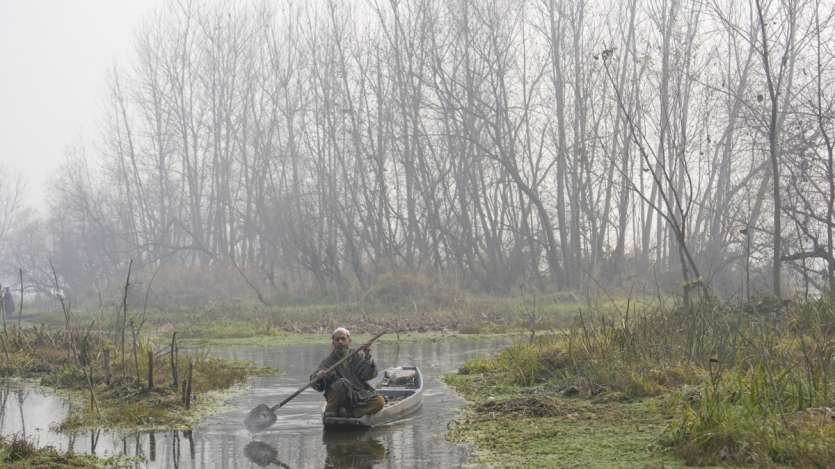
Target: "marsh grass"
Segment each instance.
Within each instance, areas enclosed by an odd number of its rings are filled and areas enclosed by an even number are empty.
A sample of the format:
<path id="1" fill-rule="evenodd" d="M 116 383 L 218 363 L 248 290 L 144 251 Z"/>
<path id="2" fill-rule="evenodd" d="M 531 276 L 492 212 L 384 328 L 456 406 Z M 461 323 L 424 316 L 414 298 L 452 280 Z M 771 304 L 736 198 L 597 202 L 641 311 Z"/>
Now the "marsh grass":
<path id="1" fill-rule="evenodd" d="M 835 305 L 831 299 L 825 298 L 774 310 L 756 307 L 739 307 L 707 301 L 694 308 L 664 306 L 626 310 L 622 315 L 581 313 L 567 330 L 544 335 L 532 342 L 519 342 L 491 358 L 481 358 L 464 364 L 460 376 L 469 376 L 494 394 L 514 388 L 518 394 L 568 392 L 598 402 L 626 402 L 660 398 L 666 407 L 659 412 L 669 414 L 672 421 L 657 441 L 692 464 L 721 464 L 790 465 L 808 467 L 828 467 L 835 458 L 835 402 L 833 394 L 833 355 L 835 351 Z"/>
<path id="2" fill-rule="evenodd" d="M 62 453 L 52 447 L 37 448 L 33 442 L 18 434 L 0 437 L 0 466 L 11 469 L 16 468 L 100 468 L 130 467 L 128 462 L 116 457 L 108 458 L 98 458 L 94 456 L 68 453 Z"/>
<path id="3" fill-rule="evenodd" d="M 145 334 L 165 336 L 177 330 L 180 338 L 194 340 L 229 340 L 262 337 L 267 339 L 280 338 L 287 334 L 327 334 L 338 326 L 346 326 L 353 330 L 370 331 L 395 328 L 405 332 L 447 331 L 470 335 L 499 334 L 527 331 L 532 327 L 542 333 L 571 326 L 579 311 L 590 306 L 569 292 L 536 296 L 535 309 L 536 322 L 531 325 L 528 317 L 520 313 L 520 306 L 531 304 L 531 297 L 526 295 L 500 296 L 476 295 L 433 284 L 427 284 L 424 279 L 407 277 L 383 278 L 364 295 L 356 298 L 340 298 L 327 296 L 287 299 L 267 306 L 249 301 L 234 300 L 209 302 L 200 306 L 176 305 L 163 309 L 149 305 L 143 316 L 145 323 Z M 602 314 L 618 314 L 630 300 L 634 304 L 639 301 L 617 298 L 594 304 L 595 310 Z M 37 319 L 53 327 L 62 327 L 64 319 L 60 312 L 37 312 Z M 110 331 L 119 328 L 119 317 L 105 315 L 100 322 L 100 329 Z M 94 311 L 78 311 L 74 313 L 76 321 L 89 321 L 97 317 Z M 404 285 L 403 294 L 397 297 L 391 293 Z M 641 303 L 648 304 L 656 300 L 641 299 Z"/>
<path id="4" fill-rule="evenodd" d="M 249 362 L 222 359 L 210 356 L 205 350 L 192 350 L 187 354 L 178 355 L 177 366 L 180 371 L 181 381 L 174 385 L 169 356 L 157 353 L 154 365 L 155 380 L 154 387 L 149 389 L 145 380 L 148 370 L 148 352 L 156 350 L 154 344 L 148 340 L 138 347 L 137 359 L 134 365 L 139 367 L 124 374 L 117 373 L 112 379 L 110 385 L 105 384 L 103 375 L 94 375 L 96 397 L 98 401 L 95 409 L 85 405 L 78 405 L 75 414 L 68 417 L 60 426 L 60 430 L 65 431 L 91 427 L 189 428 L 203 415 L 219 405 L 219 394 L 245 381 L 248 376 L 271 373 L 276 370 L 255 367 Z M 41 381 L 52 386 L 76 391 L 75 399 L 79 403 L 86 397 L 77 392 L 84 390 L 81 380 L 85 374 L 69 365 L 66 372 L 51 374 Z M 183 399 L 184 376 L 190 362 L 192 366 L 192 405 L 185 406 Z"/>
<path id="5" fill-rule="evenodd" d="M 258 368 L 247 362 L 220 359 L 209 355 L 204 349 L 177 350 L 174 362 L 179 373 L 178 382 L 173 383 L 170 336 L 166 340 L 138 339 L 135 343 L 135 348 L 128 344 L 124 362 L 106 333 L 92 332 L 79 337 L 66 332 L 42 327 L 18 328 L 12 326 L 0 339 L 0 375 L 40 379 L 41 384 L 64 391 L 76 404 L 59 429 L 68 430 L 83 427 L 186 427 L 216 405 L 209 393 L 219 393 L 245 381 L 248 376 L 273 372 L 274 370 Z M 186 406 L 183 397 L 183 388 L 189 364 L 192 365 L 192 400 L 197 406 Z M 149 355 L 153 356 L 153 386 L 149 388 Z"/>

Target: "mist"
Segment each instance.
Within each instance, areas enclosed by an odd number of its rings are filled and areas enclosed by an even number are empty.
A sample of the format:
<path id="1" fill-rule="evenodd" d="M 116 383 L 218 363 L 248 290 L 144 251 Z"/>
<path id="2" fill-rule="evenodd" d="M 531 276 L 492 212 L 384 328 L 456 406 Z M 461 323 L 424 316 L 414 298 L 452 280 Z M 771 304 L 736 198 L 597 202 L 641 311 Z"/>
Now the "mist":
<path id="1" fill-rule="evenodd" d="M 28 291 L 46 293 L 56 289 L 48 262 L 53 263 L 65 294 L 82 304 L 121 287 L 129 262 L 145 283 L 157 275 L 156 301 L 203 303 L 213 298 L 250 298 L 267 304 L 310 294 L 357 298 L 387 280 L 450 286 L 467 291 L 503 295 L 524 287 L 545 292 L 568 291 L 583 297 L 635 292 L 731 298 L 814 296 L 833 287 L 833 88 L 832 5 L 807 2 L 768 5 L 721 2 L 666 3 L 608 2 L 320 2 L 311 4 L 243 2 L 171 3 L 148 15 L 136 33 L 128 59 L 102 72 L 107 96 L 94 138 L 68 144 L 64 162 L 52 177 L 46 213 L 30 211 L 11 173 L 0 180 L 0 242 L 5 285 L 24 272 Z"/>

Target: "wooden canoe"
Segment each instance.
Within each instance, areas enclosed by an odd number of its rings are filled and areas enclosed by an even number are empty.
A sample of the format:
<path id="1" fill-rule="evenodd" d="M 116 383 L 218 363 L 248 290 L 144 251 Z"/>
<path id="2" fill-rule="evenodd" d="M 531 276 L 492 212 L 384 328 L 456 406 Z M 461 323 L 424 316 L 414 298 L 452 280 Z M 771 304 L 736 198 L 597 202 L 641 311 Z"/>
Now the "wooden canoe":
<path id="1" fill-rule="evenodd" d="M 360 427 L 369 428 L 392 423 L 405 418 L 419 410 L 422 404 L 424 385 L 422 375 L 419 369 L 415 366 L 401 366 L 384 370 L 382 380 L 376 387 L 377 393 L 385 398 L 386 403 L 383 409 L 376 413 L 357 418 L 348 417 L 325 416 L 323 410 L 323 423 L 325 427 Z"/>

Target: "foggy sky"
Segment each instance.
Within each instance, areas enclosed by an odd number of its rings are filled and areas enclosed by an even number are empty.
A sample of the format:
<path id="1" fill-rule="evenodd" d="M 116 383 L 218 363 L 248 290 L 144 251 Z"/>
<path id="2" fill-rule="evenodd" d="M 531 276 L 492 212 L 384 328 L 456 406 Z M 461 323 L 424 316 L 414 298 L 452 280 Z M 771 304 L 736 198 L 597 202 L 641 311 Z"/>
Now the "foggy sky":
<path id="1" fill-rule="evenodd" d="M 64 151 L 67 146 L 95 139 L 104 99 L 107 73 L 115 61 L 124 62 L 132 46 L 133 32 L 146 16 L 161 4 L 160 0 L 0 0 L 0 118 L 0 166 L 22 174 L 27 184 L 25 204 L 42 210 L 45 205 L 46 185 L 63 160 Z"/>

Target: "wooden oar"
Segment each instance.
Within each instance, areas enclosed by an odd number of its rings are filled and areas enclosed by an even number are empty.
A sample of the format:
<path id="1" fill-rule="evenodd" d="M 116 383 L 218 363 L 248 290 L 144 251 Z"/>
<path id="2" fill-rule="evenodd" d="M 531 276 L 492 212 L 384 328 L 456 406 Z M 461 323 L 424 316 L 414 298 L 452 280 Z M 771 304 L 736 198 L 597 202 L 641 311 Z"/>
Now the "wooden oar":
<path id="1" fill-rule="evenodd" d="M 312 380 L 275 406 L 271 407 L 264 404 L 259 405 L 250 411 L 245 420 L 245 425 L 250 432 L 256 432 L 261 431 L 269 427 L 276 422 L 277 418 L 275 412 L 284 405 L 321 379 L 318 377 Z M 367 349 L 373 342 L 386 333 L 386 330 L 374 336 L 366 343 L 357 348 L 349 354 L 324 371 L 323 378 L 361 350 Z"/>

